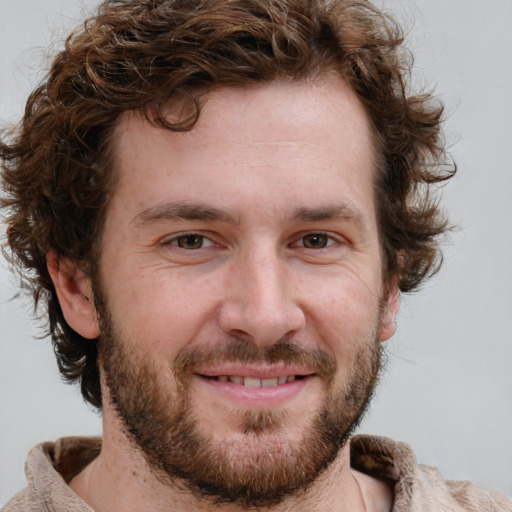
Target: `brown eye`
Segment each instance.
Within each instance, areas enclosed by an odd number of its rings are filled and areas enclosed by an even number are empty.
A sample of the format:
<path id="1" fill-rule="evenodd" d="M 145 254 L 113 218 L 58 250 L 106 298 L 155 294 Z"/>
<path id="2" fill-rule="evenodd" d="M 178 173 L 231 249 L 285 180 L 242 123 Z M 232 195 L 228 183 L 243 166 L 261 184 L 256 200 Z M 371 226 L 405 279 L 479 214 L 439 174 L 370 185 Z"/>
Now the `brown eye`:
<path id="1" fill-rule="evenodd" d="M 302 238 L 302 243 L 304 247 L 311 249 L 321 249 L 331 245 L 329 236 L 321 233 L 316 233 L 312 234 L 308 234 Z"/>
<path id="2" fill-rule="evenodd" d="M 188 250 L 201 249 L 204 245 L 205 237 L 195 234 L 181 236 L 173 240 L 174 244 L 181 248 Z"/>

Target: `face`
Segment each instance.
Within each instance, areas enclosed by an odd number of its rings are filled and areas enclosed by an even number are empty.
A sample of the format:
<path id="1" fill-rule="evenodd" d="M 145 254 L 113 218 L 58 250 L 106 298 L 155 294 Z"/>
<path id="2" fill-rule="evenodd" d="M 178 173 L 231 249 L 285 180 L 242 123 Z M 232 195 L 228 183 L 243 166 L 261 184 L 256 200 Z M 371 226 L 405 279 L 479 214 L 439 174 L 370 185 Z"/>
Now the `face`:
<path id="1" fill-rule="evenodd" d="M 101 357 L 106 397 L 104 416 L 113 418 L 144 454 L 155 475 L 221 501 L 241 502 L 247 506 L 274 503 L 312 482 L 335 458 L 363 410 L 374 387 L 379 364 L 380 342 L 392 335 L 392 305 L 384 295 L 374 195 L 374 156 L 369 125 L 363 107 L 347 85 L 339 79 L 326 79 L 313 84 L 280 82 L 249 89 L 222 88 L 208 96 L 198 123 L 189 133 L 174 133 L 153 126 L 136 114 L 124 114 L 116 131 L 116 150 L 119 179 L 109 205 L 102 241 L 101 269 L 95 287 L 101 321 Z"/>

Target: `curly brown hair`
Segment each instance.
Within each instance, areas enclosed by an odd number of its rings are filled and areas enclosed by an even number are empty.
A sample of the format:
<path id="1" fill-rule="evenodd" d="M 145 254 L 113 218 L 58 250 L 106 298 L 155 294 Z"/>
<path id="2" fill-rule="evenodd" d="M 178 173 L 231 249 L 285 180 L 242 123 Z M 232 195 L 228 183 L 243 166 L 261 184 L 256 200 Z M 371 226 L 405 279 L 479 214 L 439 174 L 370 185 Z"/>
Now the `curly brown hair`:
<path id="1" fill-rule="evenodd" d="M 324 73 L 336 73 L 348 82 L 364 104 L 374 129 L 379 159 L 376 182 L 380 234 L 384 258 L 384 275 L 396 277 L 403 292 L 411 291 L 439 268 L 441 257 L 438 240 L 447 225 L 432 194 L 432 185 L 448 179 L 456 171 L 446 155 L 440 129 L 443 108 L 433 96 L 425 93 L 414 95 L 408 89 L 411 56 L 403 49 L 403 34 L 398 24 L 364 0 L 107 0 L 99 7 L 98 12 L 67 38 L 64 50 L 57 55 L 45 80 L 29 97 L 20 127 L 4 137 L 0 145 L 7 237 L 6 255 L 22 277 L 22 284 L 31 291 L 42 318 L 49 318 L 49 328 L 61 373 L 69 382 L 80 381 L 83 398 L 100 409 L 101 403 L 96 343 L 81 337 L 65 322 L 47 266 L 46 255 L 50 249 L 78 263 L 93 276 L 97 270 L 100 240 L 109 194 L 114 186 L 111 135 L 121 112 L 140 110 L 152 121 L 173 131 L 190 130 L 200 114 L 201 103 L 197 91 L 208 91 L 224 85 L 242 87 L 283 78 L 296 80 L 316 78 Z M 176 97 L 185 95 L 193 107 L 193 116 L 177 124 L 169 124 L 163 110 Z"/>

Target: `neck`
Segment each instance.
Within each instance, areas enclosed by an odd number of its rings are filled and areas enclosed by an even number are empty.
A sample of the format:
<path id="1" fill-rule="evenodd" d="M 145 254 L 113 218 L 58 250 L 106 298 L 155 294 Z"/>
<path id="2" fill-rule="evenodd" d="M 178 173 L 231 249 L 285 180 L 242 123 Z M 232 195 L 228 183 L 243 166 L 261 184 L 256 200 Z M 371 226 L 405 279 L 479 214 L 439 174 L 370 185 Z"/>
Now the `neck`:
<path id="1" fill-rule="evenodd" d="M 130 445 L 121 444 L 109 436 L 107 430 L 104 434 L 103 448 L 100 455 L 76 477 L 70 483 L 72 490 L 97 512 L 116 510 L 144 512 L 174 509 L 185 512 L 199 510 L 217 512 L 238 512 L 247 509 L 235 504 L 227 504 L 217 505 L 209 501 L 199 498 L 179 485 L 165 484 L 154 476 L 142 455 Z M 366 511 L 362 489 L 367 487 L 367 481 L 361 479 L 351 470 L 349 460 L 349 449 L 347 445 L 327 470 L 304 492 L 297 496 L 291 496 L 278 505 L 259 510 L 265 510 L 269 512 L 301 511 L 344 512 Z"/>
<path id="2" fill-rule="evenodd" d="M 216 504 L 209 500 L 197 496 L 181 483 L 157 478 L 140 451 L 126 435 L 117 415 L 107 405 L 103 412 L 103 443 L 100 455 L 70 482 L 70 488 L 97 512 L 120 510 L 124 512 L 165 511 L 172 509 L 183 511 L 239 512 L 249 510 L 237 504 Z M 259 506 L 257 510 L 269 512 L 321 512 L 387 512 L 391 510 L 392 494 L 389 488 L 381 482 L 352 469 L 350 465 L 350 447 L 348 443 L 340 452 L 334 462 L 305 490 L 299 494 L 290 496 L 277 505 L 265 508 Z"/>

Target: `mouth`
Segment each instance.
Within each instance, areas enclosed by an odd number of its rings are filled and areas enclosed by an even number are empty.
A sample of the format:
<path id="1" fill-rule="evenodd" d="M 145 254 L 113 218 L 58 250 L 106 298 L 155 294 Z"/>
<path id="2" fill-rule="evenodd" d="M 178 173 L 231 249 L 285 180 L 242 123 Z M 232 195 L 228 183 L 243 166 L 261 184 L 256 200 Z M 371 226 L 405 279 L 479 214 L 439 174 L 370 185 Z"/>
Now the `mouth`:
<path id="1" fill-rule="evenodd" d="M 235 375 L 222 375 L 214 376 L 200 375 L 204 378 L 220 382 L 229 382 L 233 384 L 250 388 L 271 388 L 284 385 L 308 377 L 305 375 L 286 375 L 270 378 L 260 378 Z"/>
<path id="2" fill-rule="evenodd" d="M 281 368 L 271 367 L 265 368 L 247 365 L 228 364 L 221 368 L 201 369 L 195 373 L 198 383 L 202 383 L 211 394 L 207 395 L 209 404 L 216 404 L 219 399 L 223 404 L 232 403 L 239 407 L 246 408 L 267 409 L 288 406 L 301 398 L 298 398 L 317 381 L 317 374 L 290 364 L 286 369 L 284 364 Z"/>

